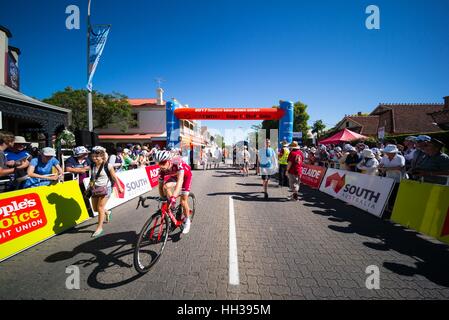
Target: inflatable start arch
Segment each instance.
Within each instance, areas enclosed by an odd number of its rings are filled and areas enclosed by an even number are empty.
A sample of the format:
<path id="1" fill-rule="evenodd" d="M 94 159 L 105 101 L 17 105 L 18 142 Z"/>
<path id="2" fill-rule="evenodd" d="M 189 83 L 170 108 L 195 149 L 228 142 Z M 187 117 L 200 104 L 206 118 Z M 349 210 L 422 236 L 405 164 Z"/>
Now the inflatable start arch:
<path id="1" fill-rule="evenodd" d="M 279 120 L 279 144 L 283 141 L 292 142 L 293 134 L 293 128 L 294 106 L 292 102 L 288 101 L 280 101 L 280 108 L 196 108 L 181 108 L 177 101 L 168 101 L 166 104 L 166 117 L 167 139 L 167 146 L 172 147 L 179 148 L 180 140 L 180 120 L 257 120 Z"/>

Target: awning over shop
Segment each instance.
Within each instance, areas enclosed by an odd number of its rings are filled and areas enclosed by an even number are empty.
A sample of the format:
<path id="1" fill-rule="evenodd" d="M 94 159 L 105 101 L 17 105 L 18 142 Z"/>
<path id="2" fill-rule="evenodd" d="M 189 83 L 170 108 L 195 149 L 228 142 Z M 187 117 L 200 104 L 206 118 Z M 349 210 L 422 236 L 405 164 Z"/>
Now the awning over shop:
<path id="1" fill-rule="evenodd" d="M 36 123 L 39 127 L 34 129 L 45 133 L 47 145 L 51 145 L 51 141 L 56 129 L 62 126 L 67 126 L 71 124 L 71 110 L 51 105 L 27 96 L 22 93 L 8 87 L 0 85 L 0 109 L 4 123 L 7 127 L 3 129 L 11 131 L 16 134 L 23 132 L 23 123 Z"/>

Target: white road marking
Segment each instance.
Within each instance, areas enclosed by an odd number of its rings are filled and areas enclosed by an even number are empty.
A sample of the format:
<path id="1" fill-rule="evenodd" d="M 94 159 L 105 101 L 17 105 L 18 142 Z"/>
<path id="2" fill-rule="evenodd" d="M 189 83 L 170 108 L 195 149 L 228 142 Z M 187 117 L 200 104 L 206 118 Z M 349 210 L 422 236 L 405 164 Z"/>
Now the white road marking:
<path id="1" fill-rule="evenodd" d="M 229 283 L 232 285 L 239 285 L 238 255 L 237 244 L 236 234 L 235 221 L 234 206 L 234 202 L 232 196 L 229 199 Z"/>

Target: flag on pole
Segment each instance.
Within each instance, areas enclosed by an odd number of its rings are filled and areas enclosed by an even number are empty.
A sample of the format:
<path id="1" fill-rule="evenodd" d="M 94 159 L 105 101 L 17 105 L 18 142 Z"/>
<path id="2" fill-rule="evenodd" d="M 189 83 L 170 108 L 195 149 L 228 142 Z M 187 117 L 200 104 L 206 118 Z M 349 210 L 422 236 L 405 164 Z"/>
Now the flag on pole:
<path id="1" fill-rule="evenodd" d="M 98 64 L 105 46 L 110 29 L 110 25 L 99 25 L 97 26 L 93 26 L 90 28 L 89 41 L 89 78 L 87 88 L 91 93 L 92 90 L 92 81 Z"/>

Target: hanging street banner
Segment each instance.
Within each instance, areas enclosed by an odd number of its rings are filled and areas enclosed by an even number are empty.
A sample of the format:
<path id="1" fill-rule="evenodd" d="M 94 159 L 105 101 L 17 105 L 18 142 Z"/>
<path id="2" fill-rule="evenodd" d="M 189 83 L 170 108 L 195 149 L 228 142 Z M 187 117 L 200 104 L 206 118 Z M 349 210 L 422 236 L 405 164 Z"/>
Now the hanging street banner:
<path id="1" fill-rule="evenodd" d="M 378 217 L 382 217 L 386 205 L 390 196 L 394 184 L 394 180 L 390 178 L 380 177 L 328 168 L 320 186 L 320 191 L 326 193 L 347 203 L 370 213 Z"/>
<path id="2" fill-rule="evenodd" d="M 89 37 L 89 78 L 87 88 L 91 93 L 92 90 L 92 81 L 97 67 L 105 46 L 110 29 L 110 25 L 99 25 L 97 26 L 92 26 L 90 30 Z"/>
<path id="3" fill-rule="evenodd" d="M 11 51 L 9 51 L 6 58 L 7 62 L 6 71 L 6 80 L 5 85 L 17 91 L 20 91 L 20 74 L 18 64 L 14 56 Z"/>

